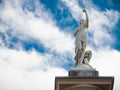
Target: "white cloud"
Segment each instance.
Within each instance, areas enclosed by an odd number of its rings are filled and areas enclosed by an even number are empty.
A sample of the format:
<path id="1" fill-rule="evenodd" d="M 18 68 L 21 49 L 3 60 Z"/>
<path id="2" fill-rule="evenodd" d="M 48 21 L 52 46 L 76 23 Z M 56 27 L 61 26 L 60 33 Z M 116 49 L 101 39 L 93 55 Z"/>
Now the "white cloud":
<path id="1" fill-rule="evenodd" d="M 39 6 L 39 5 L 35 7 L 38 7 L 41 14 L 39 15 L 37 10 L 35 13 L 41 17 L 37 18 L 39 17 L 35 17 L 35 14 L 31 12 L 27 12 L 27 13 L 20 9 L 19 5 L 18 8 L 14 8 L 14 7 L 8 4 L 9 5 L 5 5 L 5 6 L 2 10 L 2 12 L 0 16 L 5 22 L 9 27 L 9 28 L 13 29 L 12 32 L 14 32 L 15 35 L 23 35 L 19 37 L 22 39 L 23 37 L 23 39 L 27 38 L 28 40 L 27 36 L 29 36 L 39 40 L 46 48 L 50 48 L 51 50 L 55 50 L 57 52 L 62 52 L 62 53 L 70 51 L 71 52 L 73 48 L 74 44 L 73 46 L 73 40 L 70 34 L 66 33 L 62 31 L 60 31 L 60 29 L 56 26 L 55 25 L 55 24 L 52 19 L 51 15 L 46 11 L 42 12 L 44 8 Z M 63 42 L 66 45 L 64 46 L 63 47 Z M 38 4 L 38 2 L 35 3 Z M 9 29 L 4 29 L 7 30 Z M 9 14 L 10 13 L 12 14 Z"/>
<path id="2" fill-rule="evenodd" d="M 90 9 L 89 12 L 90 23 L 89 32 L 91 32 L 93 36 L 92 42 L 93 40 L 96 45 L 101 47 L 102 45 L 102 47 L 106 45 L 106 46 L 110 46 L 110 44 L 113 44 L 114 40 L 115 39 L 113 34 L 112 33 L 113 31 L 111 30 L 114 30 L 115 26 L 118 21 L 119 17 L 119 13 L 116 11 L 111 10 L 107 10 L 102 12 L 99 11 L 94 9 Z"/>
<path id="3" fill-rule="evenodd" d="M 30 29 L 31 33 L 29 34 L 35 36 L 39 39 L 40 39 L 41 43 L 45 44 L 43 45 L 54 50 L 59 51 L 57 52 L 71 51 L 73 47 L 73 40 L 70 35 L 69 35 L 66 33 L 61 31 L 56 27 L 53 25 L 45 23 L 47 22 L 42 21 L 41 23 L 41 21 L 37 22 L 39 21 L 32 22 L 34 21 L 29 21 L 31 31 Z M 64 44 L 66 46 L 63 46 L 63 42 Z"/>
<path id="4" fill-rule="evenodd" d="M 83 17 L 82 12 L 82 8 L 80 7 L 79 6 L 77 2 L 77 0 L 62 0 L 63 2 L 64 3 L 65 3 L 68 8 L 69 6 L 69 9 L 72 13 L 73 18 L 77 21 L 79 21 L 79 19 Z"/>
<path id="5" fill-rule="evenodd" d="M 6 48 L 2 49 L 0 48 L 0 81 L 0 90 L 27 90 L 25 89 L 30 90 L 53 90 L 54 88 L 54 82 L 55 76 L 59 76 L 65 75 L 66 77 L 67 73 L 64 69 L 57 67 L 51 67 L 48 62 L 47 60 L 49 60 L 49 55 L 42 55 L 33 50 L 31 52 L 19 51 L 7 49 Z"/>

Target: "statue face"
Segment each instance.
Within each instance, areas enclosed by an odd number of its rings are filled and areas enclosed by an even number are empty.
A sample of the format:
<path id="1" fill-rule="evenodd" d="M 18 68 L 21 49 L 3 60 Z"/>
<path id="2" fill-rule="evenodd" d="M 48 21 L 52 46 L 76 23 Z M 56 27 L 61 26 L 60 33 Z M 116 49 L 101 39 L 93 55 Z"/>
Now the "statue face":
<path id="1" fill-rule="evenodd" d="M 85 57 L 89 57 L 89 53 L 87 53 L 86 52 Z"/>
<path id="2" fill-rule="evenodd" d="M 85 56 L 90 56 L 88 55 L 92 54 L 92 52 L 88 50 L 85 52 Z"/>
<path id="3" fill-rule="evenodd" d="M 86 24 L 86 22 L 83 18 L 81 21 L 80 19 L 80 26 L 85 28 Z"/>

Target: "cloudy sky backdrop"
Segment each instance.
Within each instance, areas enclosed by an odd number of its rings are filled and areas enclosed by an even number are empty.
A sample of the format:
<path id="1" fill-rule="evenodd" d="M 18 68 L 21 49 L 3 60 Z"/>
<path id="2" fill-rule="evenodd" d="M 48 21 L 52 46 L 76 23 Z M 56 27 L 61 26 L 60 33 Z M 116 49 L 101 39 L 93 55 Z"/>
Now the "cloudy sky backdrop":
<path id="1" fill-rule="evenodd" d="M 54 84 L 55 76 L 67 76 L 69 71 L 74 65 L 74 44 L 75 38 L 73 35 L 75 28 L 77 28 L 79 20 L 86 17 L 82 12 L 82 8 L 85 8 L 88 13 L 89 17 L 89 21 L 90 21 L 88 30 L 89 40 L 88 44 L 87 49 L 92 50 L 93 54 L 91 61 L 91 65 L 98 70 L 101 76 L 114 76 L 115 78 L 114 90 L 120 90 L 120 43 L 120 4 L 119 0 L 61 0 L 0 0 L 0 90 L 54 90 Z"/>

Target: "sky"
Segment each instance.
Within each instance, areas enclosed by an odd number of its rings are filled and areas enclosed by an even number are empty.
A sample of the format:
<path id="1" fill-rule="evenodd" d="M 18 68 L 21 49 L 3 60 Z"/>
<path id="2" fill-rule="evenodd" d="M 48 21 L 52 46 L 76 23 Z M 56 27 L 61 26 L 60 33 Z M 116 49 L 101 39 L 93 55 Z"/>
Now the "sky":
<path id="1" fill-rule="evenodd" d="M 74 30 L 78 27 L 80 19 L 85 19 L 85 15 L 82 11 L 83 7 L 87 11 L 89 18 L 89 27 L 87 33 L 89 37 L 89 41 L 86 50 L 91 50 L 93 55 L 92 56 L 90 63 L 99 72 L 100 76 L 115 76 L 114 86 L 114 90 L 119 90 L 120 88 L 120 44 L 119 40 L 120 36 L 120 1 L 118 0 L 0 0 L 0 90 L 54 90 L 55 76 L 68 76 L 68 72 L 74 65 L 74 59 L 75 51 L 74 53 L 75 44 L 74 46 L 75 38 L 73 35 Z"/>

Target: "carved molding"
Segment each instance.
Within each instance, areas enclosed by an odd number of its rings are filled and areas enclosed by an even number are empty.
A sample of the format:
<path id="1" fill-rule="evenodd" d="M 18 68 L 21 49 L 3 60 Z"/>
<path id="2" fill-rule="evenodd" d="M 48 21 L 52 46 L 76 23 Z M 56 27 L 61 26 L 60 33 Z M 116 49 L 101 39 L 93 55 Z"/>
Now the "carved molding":
<path id="1" fill-rule="evenodd" d="M 77 85 L 70 87 L 63 90 L 104 90 L 100 88 L 93 85 Z"/>

